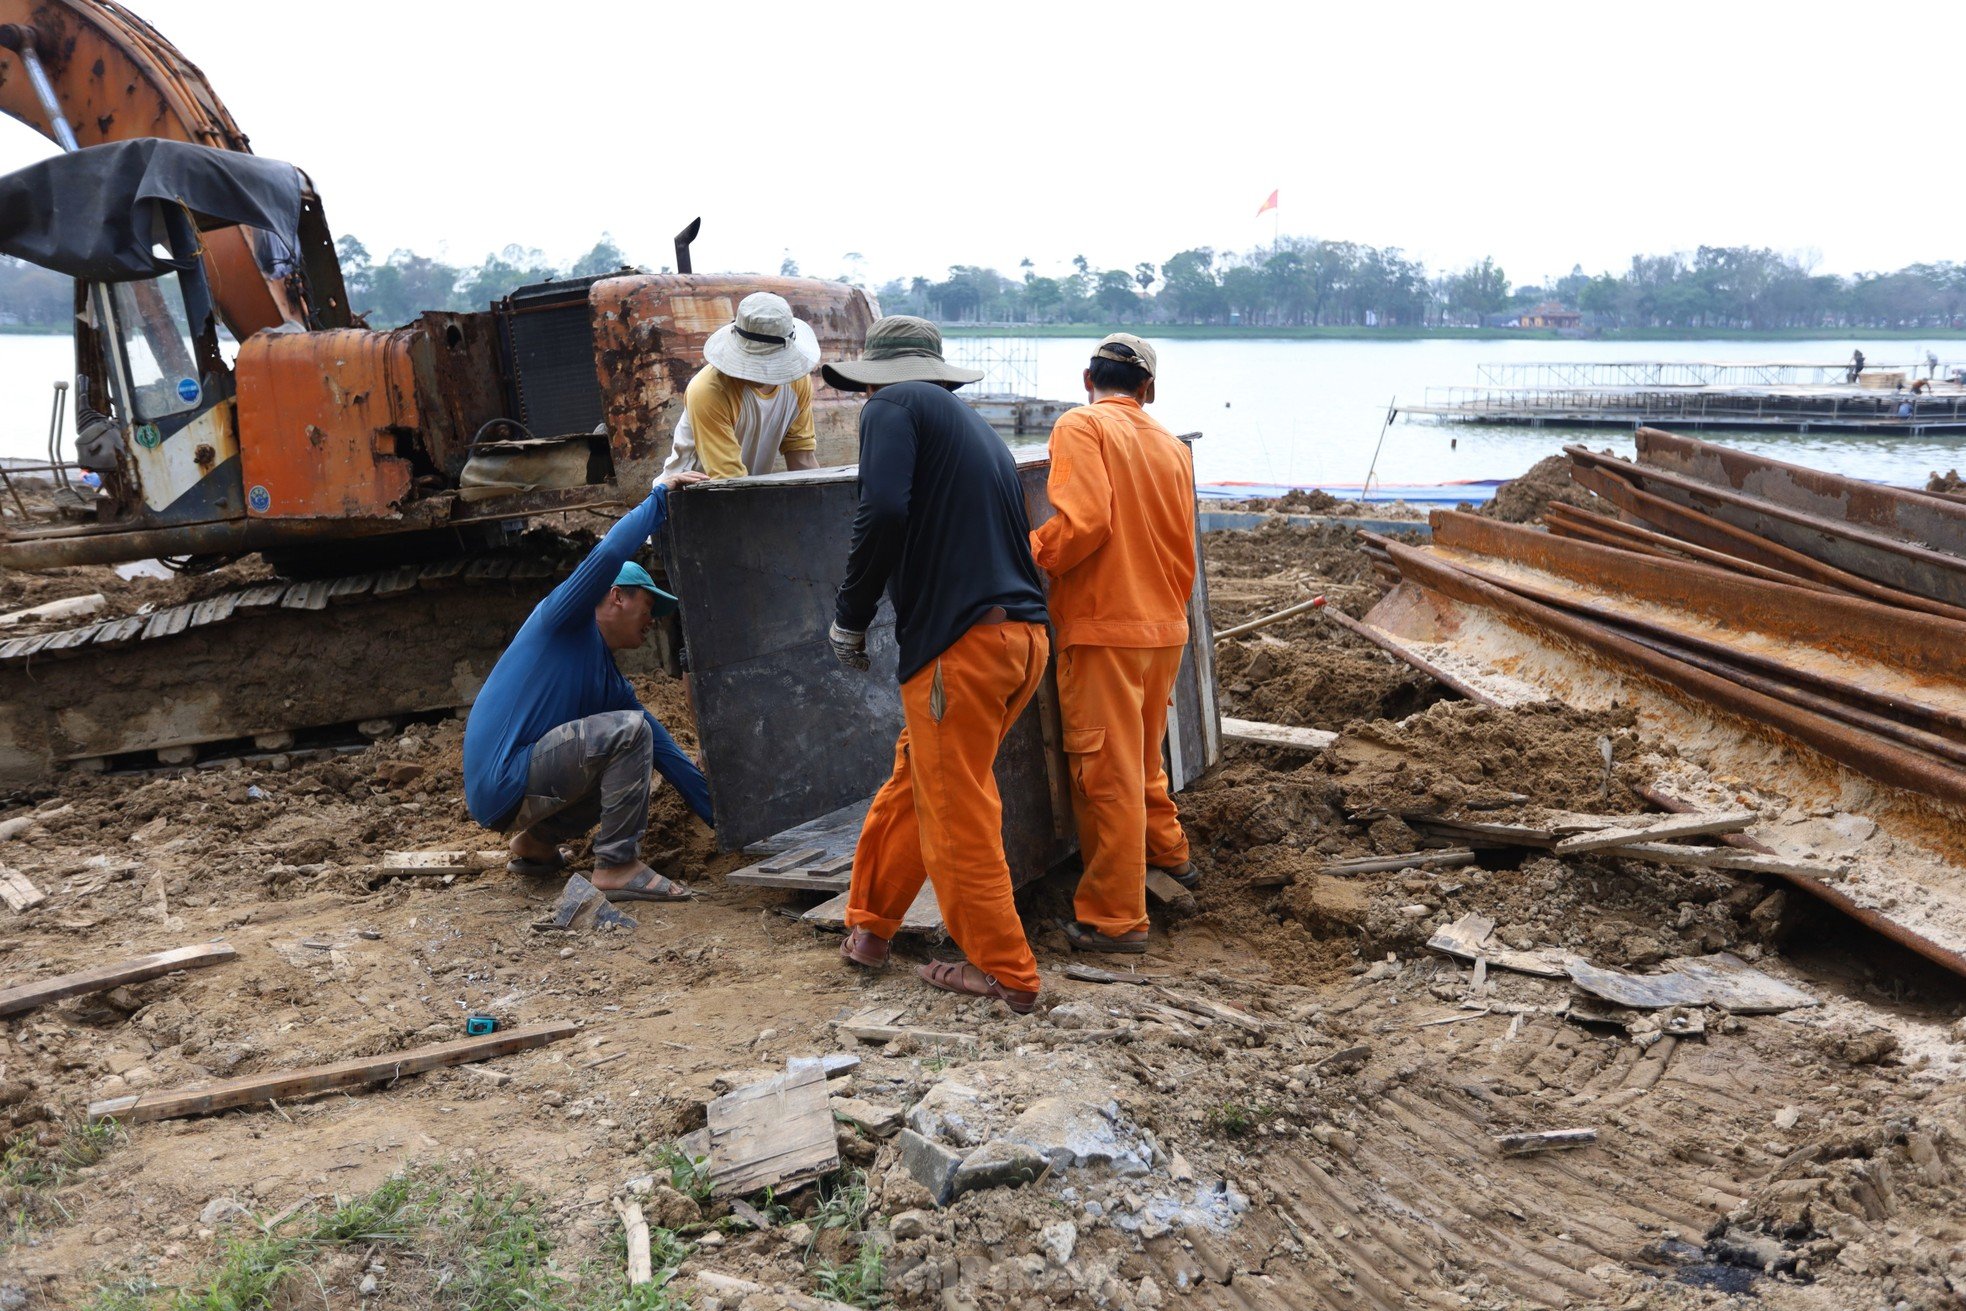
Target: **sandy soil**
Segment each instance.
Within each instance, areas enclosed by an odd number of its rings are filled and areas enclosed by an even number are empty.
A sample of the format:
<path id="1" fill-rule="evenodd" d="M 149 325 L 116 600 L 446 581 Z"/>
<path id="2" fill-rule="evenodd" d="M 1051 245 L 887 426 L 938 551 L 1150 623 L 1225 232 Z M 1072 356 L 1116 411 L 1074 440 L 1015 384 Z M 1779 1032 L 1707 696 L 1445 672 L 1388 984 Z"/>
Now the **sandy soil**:
<path id="1" fill-rule="evenodd" d="M 826 1228 L 809 1187 L 771 1229 L 702 1228 L 698 1204 L 658 1188 L 662 1218 L 696 1242 L 675 1287 L 708 1270 L 803 1294 L 826 1263 L 878 1249 L 893 1304 L 958 1308 L 1097 1307 L 1947 1307 L 1966 1291 L 1966 993 L 1952 980 L 1749 878 L 1497 851 L 1470 868 L 1333 877 L 1326 861 L 1416 848 L 1405 810 L 1510 822 L 1560 808 L 1622 812 L 1670 744 L 1643 741 L 1629 715 L 1444 703 L 1412 673 L 1324 620 L 1309 617 L 1223 645 L 1223 712 L 1342 731 L 1316 756 L 1239 745 L 1181 801 L 1204 877 L 1198 916 L 1156 926 L 1149 955 L 1118 963 L 1246 1017 L 1201 1016 L 1155 989 L 1066 979 L 1070 871 L 1034 883 L 1019 899 L 1047 983 L 1043 1013 L 1027 1019 L 923 989 L 906 967 L 869 977 L 841 967 L 834 940 L 788 918 L 798 895 L 725 886 L 731 866 L 672 794 L 659 797 L 646 855 L 705 894 L 688 906 L 639 908 L 634 931 L 575 935 L 535 929 L 558 888 L 500 874 L 370 885 L 366 868 L 386 850 L 490 846 L 462 813 L 457 722 L 426 726 L 333 762 L 67 780 L 57 791 L 0 806 L 0 859 L 50 895 L 30 913 L 0 912 L 0 980 L 9 983 L 218 937 L 238 948 L 237 961 L 0 1020 L 0 1119 L 18 1161 L 60 1152 L 89 1100 L 368 1054 L 460 1036 L 465 1013 L 581 1023 L 577 1038 L 493 1063 L 511 1082 L 450 1069 L 378 1089 L 132 1128 L 87 1163 L 34 1187 L 1 1173 L 0 1307 L 87 1306 L 104 1284 L 206 1285 L 226 1246 L 269 1218 L 368 1192 L 406 1168 L 476 1173 L 526 1194 L 555 1267 L 577 1281 L 559 1305 L 611 1305 L 621 1249 L 609 1197 L 701 1119 L 707 1097 L 803 1054 L 856 1050 L 852 1095 L 934 1120 L 950 1140 L 1066 1093 L 1099 1107 L 1119 1147 L 1020 1188 L 977 1191 L 938 1211 L 897 1161 L 896 1141 L 841 1126 L 843 1155 L 868 1178 L 869 1212 L 855 1227 Z M 1624 968 L 1728 949 L 1825 1003 L 1775 1016 L 1708 1014 L 1703 1037 L 1576 1021 L 1569 982 L 1469 967 L 1424 947 L 1433 930 L 1476 910 L 1511 948 L 1559 947 Z M 1210 540 L 1210 582 L 1218 627 L 1321 593 L 1356 614 L 1377 594 L 1370 567 L 1340 536 L 1276 527 Z M 458 1306 L 435 1257 L 378 1242 L 322 1254 L 264 1306 Z M 855 1044 L 828 1021 L 882 1006 L 919 1028 L 975 1035 L 975 1048 Z M 1593 1126 L 1598 1143 L 1575 1152 L 1504 1158 L 1494 1134 Z M 644 680 L 645 698 L 688 748 L 688 711 L 675 683 Z M 696 1287 L 694 1305 L 783 1305 Z M 21 604 L 56 595 L 4 580 Z M 1598 741 L 1615 746 L 1608 792 Z"/>

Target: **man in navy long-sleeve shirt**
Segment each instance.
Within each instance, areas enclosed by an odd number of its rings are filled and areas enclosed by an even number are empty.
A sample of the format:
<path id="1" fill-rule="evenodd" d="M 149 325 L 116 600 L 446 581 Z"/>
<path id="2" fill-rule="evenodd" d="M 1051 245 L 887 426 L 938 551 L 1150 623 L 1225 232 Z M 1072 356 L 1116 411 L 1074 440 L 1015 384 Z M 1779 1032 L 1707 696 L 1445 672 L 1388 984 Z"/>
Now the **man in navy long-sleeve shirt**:
<path id="1" fill-rule="evenodd" d="M 613 652 L 641 647 L 656 616 L 673 610 L 674 602 L 630 556 L 665 523 L 671 485 L 703 480 L 702 474 L 676 473 L 660 479 L 646 500 L 618 521 L 576 570 L 538 605 L 494 667 L 471 710 L 465 732 L 463 762 L 467 808 L 478 824 L 511 835 L 514 872 L 555 873 L 566 865 L 558 845 L 596 828 L 592 883 L 614 900 L 680 900 L 691 891 L 647 868 L 638 853 L 647 824 L 652 769 L 668 780 L 705 824 L 714 822 L 704 775 L 638 701 L 616 664 Z"/>

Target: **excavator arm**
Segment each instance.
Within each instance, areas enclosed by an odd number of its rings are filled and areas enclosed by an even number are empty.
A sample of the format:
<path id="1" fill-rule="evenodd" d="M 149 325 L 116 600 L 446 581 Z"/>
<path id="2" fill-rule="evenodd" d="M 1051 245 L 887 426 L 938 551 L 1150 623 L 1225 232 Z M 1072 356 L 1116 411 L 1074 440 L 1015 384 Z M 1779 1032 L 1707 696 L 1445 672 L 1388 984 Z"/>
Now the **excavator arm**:
<path id="1" fill-rule="evenodd" d="M 249 142 L 201 72 L 152 26 L 112 0 L 0 0 L 0 110 L 67 148 L 47 97 L 80 147 L 140 137 L 158 137 L 250 154 Z M 309 191 L 303 204 L 300 268 L 270 269 L 255 255 L 255 235 L 246 228 L 229 228 L 205 234 L 203 262 L 217 312 L 234 337 L 242 342 L 255 331 L 291 323 L 308 328 L 346 327 L 351 323 L 340 268 L 319 202 Z"/>

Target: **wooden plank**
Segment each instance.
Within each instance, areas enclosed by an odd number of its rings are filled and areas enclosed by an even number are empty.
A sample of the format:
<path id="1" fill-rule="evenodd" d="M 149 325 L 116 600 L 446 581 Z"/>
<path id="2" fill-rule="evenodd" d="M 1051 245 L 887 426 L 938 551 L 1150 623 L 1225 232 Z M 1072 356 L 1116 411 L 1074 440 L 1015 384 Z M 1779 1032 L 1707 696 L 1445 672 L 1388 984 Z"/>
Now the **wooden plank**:
<path id="1" fill-rule="evenodd" d="M 1554 1150 L 1577 1148 L 1594 1144 L 1597 1139 L 1597 1130 L 1593 1128 L 1517 1133 L 1496 1136 L 1495 1141 L 1504 1155 L 1519 1156 Z"/>
<path id="2" fill-rule="evenodd" d="M 301 1097 L 365 1084 L 387 1082 L 432 1069 L 488 1059 L 542 1046 L 574 1034 L 578 1029 L 572 1023 L 554 1022 L 498 1031 L 492 1034 L 290 1071 L 244 1077 L 190 1090 L 150 1092 L 93 1103 L 88 1108 L 89 1120 L 111 1119 L 130 1124 L 204 1114 L 274 1099 Z"/>
<path id="3" fill-rule="evenodd" d="M 614 1208 L 622 1223 L 626 1243 L 628 1280 L 631 1286 L 652 1282 L 653 1276 L 649 1227 L 639 1202 L 618 1197 L 612 1200 Z"/>
<path id="4" fill-rule="evenodd" d="M 1104 984 L 1129 984 L 1146 985 L 1165 976 L 1160 974 L 1145 975 L 1134 973 L 1112 971 L 1075 962 L 1066 965 L 1064 972 L 1066 977 L 1082 981 Z"/>
<path id="5" fill-rule="evenodd" d="M 832 1022 L 839 1032 L 866 1042 L 890 1042 L 903 1038 L 910 1038 L 927 1045 L 948 1044 L 964 1046 L 976 1046 L 978 1042 L 976 1035 L 954 1032 L 937 1031 L 899 1025 L 863 1022 L 856 1019 Z"/>
<path id="6" fill-rule="evenodd" d="M 1326 864 L 1320 870 L 1324 875 L 1338 876 L 1417 869 L 1446 868 L 1473 864 L 1478 858 L 1474 850 L 1463 848 L 1416 852 L 1383 857 L 1363 858 Z"/>
<path id="7" fill-rule="evenodd" d="M 1249 633 L 1325 607 L 1327 598 L 1323 595 L 1318 595 L 1275 612 L 1215 633 L 1214 640 L 1217 644 L 1229 639 Z"/>
<path id="8" fill-rule="evenodd" d="M 1229 1024 L 1259 1036 L 1265 1034 L 1269 1027 L 1264 1021 L 1237 1008 L 1213 1000 L 1179 992 L 1160 986 L 1155 990 L 1171 1004 L 1181 1010 Z"/>
<path id="9" fill-rule="evenodd" d="M 1711 848 L 1659 843 L 1635 843 L 1602 850 L 1597 854 L 1663 864 L 1772 874 L 1831 881 L 1841 880 L 1846 875 L 1839 869 L 1729 848 Z"/>
<path id="10" fill-rule="evenodd" d="M 1149 867 L 1146 873 L 1146 892 L 1158 903 L 1172 910 L 1191 913 L 1198 909 L 1194 895 L 1162 870 Z"/>
<path id="11" fill-rule="evenodd" d="M 813 1064 L 716 1098 L 707 1108 L 711 1186 L 715 1196 L 745 1196 L 769 1187 L 779 1190 L 814 1179 L 839 1168 L 840 1160 L 825 1073 Z"/>
<path id="12" fill-rule="evenodd" d="M 134 959 L 58 976 L 36 983 L 24 983 L 0 991 L 0 1016 L 12 1015 L 68 998 L 144 981 L 179 970 L 205 967 L 236 958 L 237 952 L 226 943 L 208 943 L 165 951 Z"/>
<path id="13" fill-rule="evenodd" d="M 382 876 L 435 876 L 455 874 L 473 874 L 504 867 L 511 858 L 509 850 L 486 850 L 477 851 L 447 850 L 395 851 L 385 852 L 383 859 L 371 868 L 374 875 Z"/>
<path id="14" fill-rule="evenodd" d="M 932 883 L 924 881 L 923 886 L 905 914 L 896 934 L 919 934 L 940 938 L 946 930 L 935 896 Z M 821 927 L 844 931 L 848 893 L 842 892 L 827 901 L 807 911 L 802 917 L 803 921 Z"/>
<path id="15" fill-rule="evenodd" d="M 1222 735 L 1229 740 L 1306 751 L 1319 751 L 1329 746 L 1339 736 L 1335 732 L 1227 717 L 1221 720 Z"/>
<path id="16" fill-rule="evenodd" d="M 1655 822 L 1617 827 L 1610 827 L 1560 840 L 1552 849 L 1558 856 L 1576 854 L 1670 838 L 1715 835 L 1743 831 L 1760 817 L 1754 811 L 1737 811 L 1717 814 L 1699 813 L 1661 817 Z"/>
<path id="17" fill-rule="evenodd" d="M 16 912 L 24 911 L 46 900 L 45 894 L 39 891 L 24 875 L 9 867 L 0 864 L 0 901 L 4 901 L 10 909 Z"/>

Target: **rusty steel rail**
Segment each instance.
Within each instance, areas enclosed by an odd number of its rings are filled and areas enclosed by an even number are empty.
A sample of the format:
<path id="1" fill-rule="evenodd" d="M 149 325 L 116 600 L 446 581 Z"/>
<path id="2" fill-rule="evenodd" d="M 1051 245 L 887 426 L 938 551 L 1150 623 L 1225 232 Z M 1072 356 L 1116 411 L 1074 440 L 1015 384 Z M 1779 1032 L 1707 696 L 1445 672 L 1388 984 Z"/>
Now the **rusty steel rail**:
<path id="1" fill-rule="evenodd" d="M 1692 477 L 1596 455 L 1580 445 L 1564 448 L 1575 463 L 1587 464 L 1729 523 L 1877 582 L 1957 606 L 1966 605 L 1966 559 L 1901 539 L 1867 527 L 1798 510 L 1744 493 L 1706 483 Z"/>
<path id="2" fill-rule="evenodd" d="M 1791 574 L 1618 519 L 1554 501 L 1548 506 L 1543 520 L 1551 532 L 1564 536 L 1582 537 L 1602 545 L 1665 558 L 1690 559 L 1756 578 L 1826 592 L 1836 592 L 1844 590 L 1814 579 Z M 1953 616 L 1966 621 L 1966 609 Z"/>
<path id="3" fill-rule="evenodd" d="M 1871 778 L 1958 805 L 1966 805 L 1966 772 L 1845 724 L 1740 685 L 1647 648 L 1595 622 L 1499 588 L 1421 550 L 1393 542 L 1388 550 L 1407 580 L 1460 603 L 1493 612 L 1535 633 L 1620 662 L 1655 682 L 1763 728 L 1776 730 Z M 1903 946 L 1961 976 L 1966 976 L 1966 956 L 1937 944 L 1820 881 L 1793 876 L 1778 876 Z"/>
<path id="4" fill-rule="evenodd" d="M 1627 665 L 1698 700 L 1779 731 L 1876 780 L 1966 807 L 1966 772 L 1872 734 L 1722 678 L 1646 648 L 1603 625 L 1501 588 L 1437 557 L 1394 543 L 1388 550 L 1406 578 L 1463 603 L 1495 611 Z"/>

